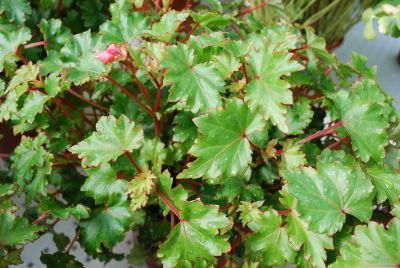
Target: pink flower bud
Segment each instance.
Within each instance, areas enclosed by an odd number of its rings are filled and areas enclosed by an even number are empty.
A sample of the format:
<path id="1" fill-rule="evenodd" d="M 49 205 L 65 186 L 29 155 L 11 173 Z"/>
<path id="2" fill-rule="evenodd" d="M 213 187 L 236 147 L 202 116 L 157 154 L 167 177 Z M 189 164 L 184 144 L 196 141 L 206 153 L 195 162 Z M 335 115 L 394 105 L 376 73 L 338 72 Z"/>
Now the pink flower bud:
<path id="1" fill-rule="evenodd" d="M 123 60 L 125 59 L 127 55 L 127 51 L 125 46 L 123 45 L 120 46 L 115 44 L 111 44 L 111 45 L 107 47 L 108 48 L 101 52 L 96 55 L 99 60 L 104 63 L 111 63 L 115 61 Z"/>

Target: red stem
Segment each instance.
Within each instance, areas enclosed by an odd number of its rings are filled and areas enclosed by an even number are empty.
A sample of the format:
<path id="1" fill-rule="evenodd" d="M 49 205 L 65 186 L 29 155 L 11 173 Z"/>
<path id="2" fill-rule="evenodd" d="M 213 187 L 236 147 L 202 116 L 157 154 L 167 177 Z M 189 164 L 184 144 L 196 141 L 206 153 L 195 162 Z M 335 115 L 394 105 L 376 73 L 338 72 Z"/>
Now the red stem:
<path id="1" fill-rule="evenodd" d="M 232 245 L 231 249 L 229 253 L 232 257 L 233 256 L 236 250 L 239 245 L 240 241 L 242 237 L 242 236 L 239 232 L 236 237 L 232 243 Z"/>
<path id="2" fill-rule="evenodd" d="M 35 225 L 38 224 L 43 220 L 49 215 L 49 211 L 47 211 L 45 212 L 34 221 L 31 223 Z"/>
<path id="3" fill-rule="evenodd" d="M 143 95 L 146 101 L 150 107 L 152 106 L 150 93 L 149 92 L 147 88 L 143 85 L 137 77 L 136 75 L 136 71 L 134 67 L 130 65 L 130 64 L 127 60 L 125 65 L 129 68 L 131 73 L 134 78 L 137 85 L 138 85 L 139 89 Z"/>
<path id="4" fill-rule="evenodd" d="M 243 61 L 242 66 L 243 74 L 245 78 L 246 82 L 247 85 L 249 82 L 249 80 L 246 67 L 245 63 Z"/>
<path id="5" fill-rule="evenodd" d="M 4 153 L 0 153 L 0 158 L 8 158 L 9 156 L 9 154 Z"/>
<path id="6" fill-rule="evenodd" d="M 234 23 L 232 23 L 231 26 L 232 29 L 237 33 L 241 40 L 244 40 L 244 38 L 240 31 Z"/>
<path id="7" fill-rule="evenodd" d="M 339 127 L 343 126 L 343 122 L 341 120 L 333 125 L 327 128 L 317 132 L 297 142 L 297 144 L 303 144 L 314 139 L 330 134 Z"/>
<path id="8" fill-rule="evenodd" d="M 171 230 L 175 227 L 176 223 L 175 222 L 175 214 L 174 213 L 170 213 L 170 220 Z"/>
<path id="9" fill-rule="evenodd" d="M 58 2 L 57 11 L 57 15 L 60 15 L 62 8 L 63 4 L 63 0 L 59 0 Z"/>
<path id="10" fill-rule="evenodd" d="M 182 220 L 179 212 L 167 197 L 158 189 L 156 191 L 159 197 L 167 206 L 178 218 L 181 222 Z"/>
<path id="11" fill-rule="evenodd" d="M 196 23 L 187 34 L 185 38 L 182 42 L 185 43 L 190 39 L 190 37 L 193 33 L 200 25 L 199 23 Z"/>
<path id="12" fill-rule="evenodd" d="M 287 216 L 290 212 L 291 214 L 291 209 L 286 209 L 288 210 L 283 210 L 277 211 L 278 213 L 278 215 L 283 215 Z"/>
<path id="13" fill-rule="evenodd" d="M 127 151 L 124 152 L 124 153 L 127 158 L 128 158 L 131 163 L 136 169 L 139 173 L 142 173 L 142 170 L 141 169 L 131 156 L 129 152 Z"/>
<path id="14" fill-rule="evenodd" d="M 266 2 L 263 2 L 253 7 L 243 11 L 244 12 L 241 12 L 237 15 L 235 16 L 238 17 L 243 16 L 247 14 L 252 13 L 252 12 L 265 6 L 268 4 L 268 1 L 264 1 Z"/>
<path id="15" fill-rule="evenodd" d="M 234 74 L 232 72 L 231 78 L 232 78 L 234 82 L 238 83 L 238 80 Z"/>
<path id="16" fill-rule="evenodd" d="M 18 48 L 15 53 L 16 53 L 16 54 L 22 61 L 26 66 L 29 62 L 19 51 Z"/>
<path id="17" fill-rule="evenodd" d="M 155 7 L 155 13 L 157 13 L 160 8 L 159 1 L 160 0 L 154 0 L 152 1 Z"/>
<path id="18" fill-rule="evenodd" d="M 348 137 L 345 137 L 333 143 L 328 146 L 329 149 L 334 149 L 338 148 L 341 144 L 349 140 L 350 140 L 350 136 L 346 136 Z"/>
<path id="19" fill-rule="evenodd" d="M 47 45 L 47 41 L 37 41 L 39 42 L 34 42 L 23 46 L 24 49 L 35 48 L 33 47 L 43 46 Z"/>
<path id="20" fill-rule="evenodd" d="M 66 253 L 69 253 L 73 247 L 73 246 L 79 238 L 80 234 L 80 229 L 78 229 L 73 239 L 69 245 L 66 251 Z"/>
<path id="21" fill-rule="evenodd" d="M 153 111 L 151 110 L 135 96 L 129 91 L 124 87 L 121 85 L 116 81 L 109 75 L 107 75 L 106 78 L 119 88 L 129 97 L 133 100 L 148 112 L 148 113 L 153 114 Z"/>
<path id="22" fill-rule="evenodd" d="M 107 108 L 91 100 L 84 97 L 75 91 L 71 89 L 68 89 L 67 92 L 84 101 L 90 104 L 95 107 L 100 109 L 104 111 L 107 111 Z"/>
<path id="23" fill-rule="evenodd" d="M 151 116 L 153 117 L 153 120 L 155 135 L 158 137 L 162 136 L 161 135 L 160 123 L 155 113 Z"/>
<path id="24" fill-rule="evenodd" d="M 185 10 L 190 8 L 191 4 L 191 0 L 187 0 L 185 5 L 184 8 Z"/>

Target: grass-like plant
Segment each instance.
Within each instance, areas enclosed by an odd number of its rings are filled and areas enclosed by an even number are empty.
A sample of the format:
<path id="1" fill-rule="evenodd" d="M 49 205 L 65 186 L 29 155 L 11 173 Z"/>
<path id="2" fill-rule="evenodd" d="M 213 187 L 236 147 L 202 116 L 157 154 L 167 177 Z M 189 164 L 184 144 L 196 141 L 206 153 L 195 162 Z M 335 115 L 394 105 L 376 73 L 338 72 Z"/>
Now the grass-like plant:
<path id="1" fill-rule="evenodd" d="M 329 47 L 333 48 L 341 43 L 346 34 L 354 24 L 360 21 L 363 13 L 366 9 L 375 5 L 380 1 L 374 0 L 365 0 L 361 1 L 357 0 L 279 0 L 272 1 L 256 0 L 248 0 L 250 6 L 257 9 L 253 13 L 257 19 L 268 25 L 275 23 L 283 18 L 291 22 L 299 23 L 304 26 L 311 26 L 315 29 L 317 34 L 325 38 Z"/>

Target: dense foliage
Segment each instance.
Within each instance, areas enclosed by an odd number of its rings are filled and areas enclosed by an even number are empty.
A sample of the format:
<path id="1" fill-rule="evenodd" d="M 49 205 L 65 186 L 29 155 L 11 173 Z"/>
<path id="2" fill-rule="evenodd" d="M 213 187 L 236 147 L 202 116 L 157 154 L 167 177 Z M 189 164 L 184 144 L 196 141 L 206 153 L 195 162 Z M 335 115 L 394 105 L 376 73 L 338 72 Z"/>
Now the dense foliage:
<path id="1" fill-rule="evenodd" d="M 21 246 L 47 233 L 52 235 L 59 251 L 43 253 L 40 260 L 48 267 L 83 267 L 69 251 L 78 242 L 86 252 L 104 262 L 125 257 L 111 251 L 130 229 L 138 233 L 130 259 L 131 263 L 161 264 L 165 267 L 264 267 L 289 263 L 305 267 L 398 267 L 400 263 L 400 239 L 399 114 L 392 105 L 392 98 L 383 93 L 376 80 L 376 67 L 367 67 L 367 58 L 354 53 L 350 64 L 342 64 L 325 47 L 325 42 L 309 28 L 280 23 L 266 27 L 247 17 L 251 10 L 241 9 L 232 13 L 222 13 L 224 6 L 214 0 L 207 6 L 189 10 L 190 1 L 181 12 L 169 8 L 168 1 L 157 1 L 155 6 L 142 1 L 117 0 L 107 8 L 106 1 L 63 1 L 42 1 L 35 6 L 24 0 L 2 0 L 0 6 L 0 48 L 1 94 L 0 121 L 6 122 L 22 139 L 11 155 L 1 154 L 9 166 L 0 178 L 0 267 L 20 263 Z M 70 217 L 77 219 L 76 235 L 71 239 L 53 230 L 56 223 Z M 25 209 L 21 211 L 14 205 L 15 195 L 25 199 Z"/>

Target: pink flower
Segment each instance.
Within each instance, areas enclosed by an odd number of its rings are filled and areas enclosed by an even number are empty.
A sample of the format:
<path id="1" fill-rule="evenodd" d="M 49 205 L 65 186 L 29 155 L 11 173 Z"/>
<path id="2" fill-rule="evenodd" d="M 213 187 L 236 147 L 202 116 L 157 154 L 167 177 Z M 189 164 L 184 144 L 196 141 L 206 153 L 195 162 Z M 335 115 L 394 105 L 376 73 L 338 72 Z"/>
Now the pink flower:
<path id="1" fill-rule="evenodd" d="M 111 63 L 114 61 L 124 60 L 125 59 L 127 55 L 127 51 L 125 46 L 123 45 L 120 46 L 116 44 L 111 44 L 111 45 L 107 47 L 108 48 L 101 52 L 96 55 L 99 60 L 104 63 Z"/>

